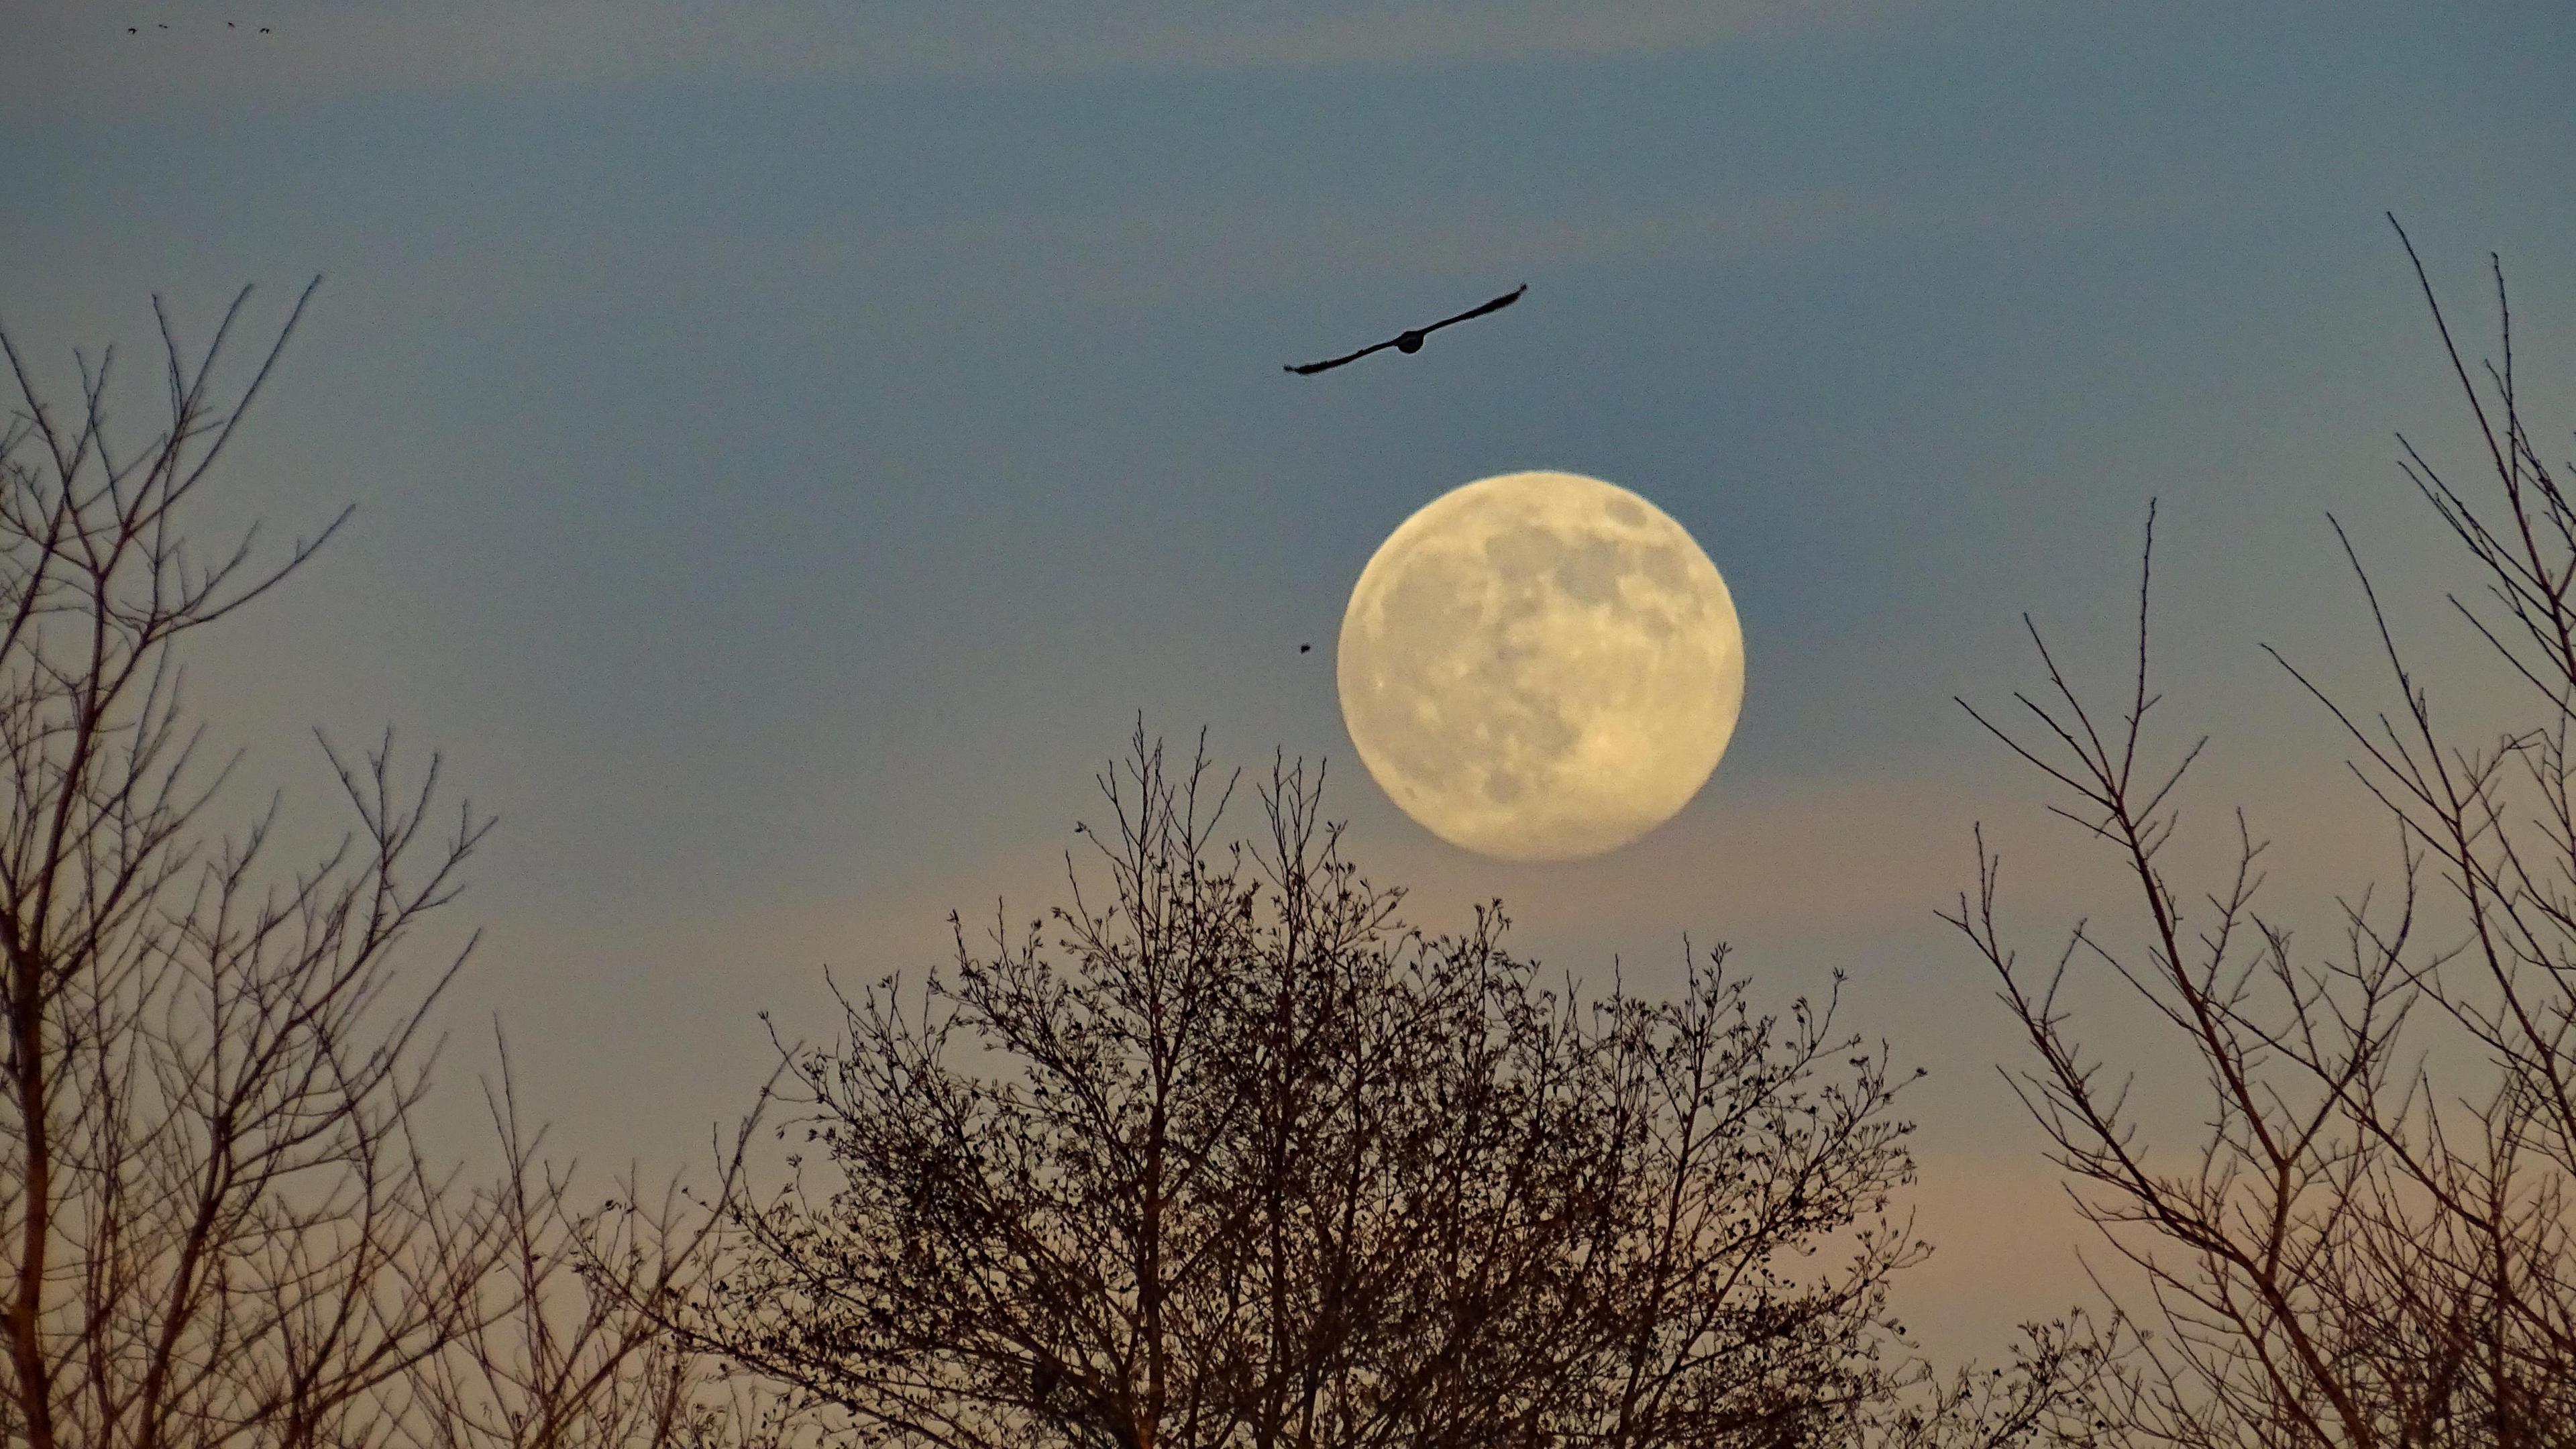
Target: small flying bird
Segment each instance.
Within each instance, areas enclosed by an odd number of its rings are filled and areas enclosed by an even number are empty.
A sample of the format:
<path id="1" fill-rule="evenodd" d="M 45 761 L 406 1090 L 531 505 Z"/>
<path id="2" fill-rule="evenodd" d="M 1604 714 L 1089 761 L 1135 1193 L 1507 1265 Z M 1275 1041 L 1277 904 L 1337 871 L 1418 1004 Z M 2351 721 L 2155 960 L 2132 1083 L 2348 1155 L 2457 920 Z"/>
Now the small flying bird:
<path id="1" fill-rule="evenodd" d="M 1287 365 L 1284 370 L 1300 375 L 1310 375 L 1346 364 L 1390 347 L 1407 354 L 1418 352 L 1430 332 L 1499 310 L 1517 301 L 1528 288 L 1523 286 L 1466 311 L 1418 329 L 1405 331 L 1397 336 L 1343 356 L 1304 365 Z"/>
<path id="2" fill-rule="evenodd" d="M 1299 653 L 1304 654 L 1310 652 L 1312 648 L 1311 643 L 1301 643 L 1299 647 Z"/>

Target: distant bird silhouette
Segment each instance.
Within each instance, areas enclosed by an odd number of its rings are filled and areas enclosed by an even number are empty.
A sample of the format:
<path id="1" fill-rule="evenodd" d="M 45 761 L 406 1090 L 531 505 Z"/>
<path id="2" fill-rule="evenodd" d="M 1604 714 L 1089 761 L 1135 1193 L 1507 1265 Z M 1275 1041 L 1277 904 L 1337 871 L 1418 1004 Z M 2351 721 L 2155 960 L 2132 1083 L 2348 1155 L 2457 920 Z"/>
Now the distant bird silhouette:
<path id="1" fill-rule="evenodd" d="M 1287 365 L 1284 370 L 1300 375 L 1311 375 L 1346 364 L 1390 347 L 1407 354 L 1419 352 L 1428 334 L 1441 328 L 1488 314 L 1516 302 L 1528 288 L 1525 284 L 1515 290 L 1461 313 L 1418 329 L 1405 331 L 1397 336 L 1340 357 L 1303 365 Z"/>
<path id="2" fill-rule="evenodd" d="M 271 33 L 271 28 L 263 25 L 259 30 L 259 34 L 266 35 Z"/>
<path id="3" fill-rule="evenodd" d="M 165 30 L 170 28 L 167 23 L 159 23 L 157 28 Z"/>
<path id="4" fill-rule="evenodd" d="M 139 28 L 129 26 L 128 31 L 129 35 L 134 35 L 139 34 Z"/>
<path id="5" fill-rule="evenodd" d="M 1312 647 L 1311 643 L 1302 643 L 1299 647 L 1299 653 L 1304 654 L 1310 652 Z"/>

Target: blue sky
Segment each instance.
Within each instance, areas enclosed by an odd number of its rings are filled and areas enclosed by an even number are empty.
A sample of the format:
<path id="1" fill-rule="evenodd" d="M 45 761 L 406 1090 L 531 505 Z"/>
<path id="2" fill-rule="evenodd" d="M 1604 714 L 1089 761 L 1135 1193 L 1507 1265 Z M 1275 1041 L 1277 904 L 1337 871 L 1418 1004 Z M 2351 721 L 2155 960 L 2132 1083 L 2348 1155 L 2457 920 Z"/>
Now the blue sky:
<path id="1" fill-rule="evenodd" d="M 2273 641 L 2358 690 L 2375 685 L 2325 514 L 2346 520 L 2439 670 L 2464 650 L 2438 603 L 2463 577 L 2394 468 L 2394 429 L 2468 466 L 2464 420 L 2385 210 L 2403 217 L 2467 334 L 2487 338 L 2486 253 L 2507 263 L 2527 389 L 2553 427 L 2576 397 L 2575 21 L 2562 6 L 1935 3 L 1237 4 L 43 4 L 1 0 L 0 322 L 66 388 L 71 348 L 119 339 L 140 363 L 157 291 L 197 339 L 243 281 L 263 323 L 315 272 L 328 278 L 212 509 L 293 534 L 355 500 L 351 529 L 290 589 L 196 657 L 199 696 L 253 769 L 329 823 L 306 725 L 364 737 L 389 720 L 503 819 L 460 916 L 490 928 L 454 1019 L 508 1021 L 533 1100 L 589 1158 L 675 1160 L 746 1103 L 764 1068 L 756 1009 L 827 1031 L 822 977 L 929 965 L 949 907 L 1047 899 L 1095 770 L 1136 719 L 1250 765 L 1273 751 L 1330 759 L 1355 852 L 1440 927 L 1497 893 L 1550 962 L 1662 981 L 1683 936 L 1730 940 L 1779 999 L 1849 968 L 1855 1019 L 1925 1065 L 1926 1224 L 1957 1238 L 1918 1315 L 1959 1342 L 2077 1291 L 2029 1234 L 2075 1240 L 1992 1063 L 2013 1053 L 1976 962 L 1931 916 L 1970 876 L 1973 820 L 2006 843 L 2034 935 L 2100 896 L 2033 788 L 1953 705 L 2032 681 L 2017 617 L 2029 609 L 2111 681 L 2147 499 L 2161 497 L 2159 617 L 2178 727 L 2218 733 L 2197 819 L 2243 797 L 2281 834 L 2285 890 L 2343 881 L 2377 862 L 2336 741 L 2255 645 Z M 1327 657 L 1344 598 L 1378 540 L 1431 496 L 1481 475 L 1538 466 L 1592 473 L 1644 493 L 1691 530 L 1728 578 L 1749 639 L 1743 722 L 1709 789 L 1667 830 L 1598 862 L 1510 867 L 1457 854 L 1394 813 L 1349 756 Z M 1278 370 L 1529 282 L 1523 305 L 1402 358 L 1301 380 Z"/>

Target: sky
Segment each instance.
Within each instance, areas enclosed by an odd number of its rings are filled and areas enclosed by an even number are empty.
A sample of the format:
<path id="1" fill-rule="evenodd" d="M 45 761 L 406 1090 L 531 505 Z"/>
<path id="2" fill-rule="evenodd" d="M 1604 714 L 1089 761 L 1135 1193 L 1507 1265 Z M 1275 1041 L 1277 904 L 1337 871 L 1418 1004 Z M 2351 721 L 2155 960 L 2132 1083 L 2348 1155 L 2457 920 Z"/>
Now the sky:
<path id="1" fill-rule="evenodd" d="M 77 349 L 123 344 L 129 437 L 150 432 L 154 294 L 195 347 L 245 282 L 254 337 L 315 274 L 325 279 L 202 518 L 296 536 L 355 503 L 347 529 L 289 586 L 190 656 L 195 697 L 252 779 L 321 832 L 338 828 L 312 728 L 358 743 L 384 729 L 501 819 L 450 922 L 484 936 L 445 1009 L 460 1071 L 480 1069 L 495 1016 L 512 1038 L 521 1095 L 593 1167 L 695 1162 L 767 1074 L 766 1009 L 790 1037 L 832 1035 L 825 969 L 852 980 L 937 964 L 950 911 L 1052 903 L 1099 771 L 1136 725 L 1259 770 L 1278 752 L 1324 763 L 1351 853 L 1437 930 L 1500 895 L 1523 948 L 1555 967 L 1665 989 L 1691 942 L 1726 941 L 1775 1006 L 1847 972 L 1847 1019 L 1920 1066 L 1921 1225 L 1941 1250 L 1899 1304 L 1938 1349 L 1995 1353 L 2010 1323 L 2082 1299 L 2076 1222 L 1996 1066 L 2018 1056 L 1985 968 L 1934 914 L 1974 881 L 1973 825 L 2004 851 L 2007 903 L 2032 952 L 2118 895 L 2046 792 L 1960 709 L 2038 683 L 2024 612 L 2100 687 L 2121 681 L 2148 500 L 2157 499 L 2156 645 L 2171 747 L 2211 733 L 2177 859 L 2205 865 L 2240 801 L 2275 843 L 2275 905 L 2313 922 L 2388 855 L 2327 718 L 2258 647 L 2269 642 L 2356 699 L 2382 689 L 2328 514 L 2342 520 L 2422 661 L 2472 712 L 2490 702 L 2442 595 L 2471 581 L 2396 467 L 2396 431 L 2466 472 L 2475 441 L 2387 211 L 2410 231 L 2466 345 L 2492 350 L 2491 251 L 2508 271 L 2520 377 L 2548 437 L 2576 410 L 2575 17 L 2561 4 L 1566 3 L 911 0 L 0 3 L 0 324 L 62 397 Z M 1467 856 L 1405 820 L 1358 767 L 1335 704 L 1330 644 L 1359 569 L 1405 516 L 1469 479 L 1531 467 L 1576 470 L 1641 492 L 1690 530 L 1726 577 L 1747 637 L 1742 721 L 1709 787 L 1665 829 L 1596 861 L 1522 866 Z M 1401 356 L 1304 379 L 1280 371 L 1528 283 L 1522 304 Z"/>

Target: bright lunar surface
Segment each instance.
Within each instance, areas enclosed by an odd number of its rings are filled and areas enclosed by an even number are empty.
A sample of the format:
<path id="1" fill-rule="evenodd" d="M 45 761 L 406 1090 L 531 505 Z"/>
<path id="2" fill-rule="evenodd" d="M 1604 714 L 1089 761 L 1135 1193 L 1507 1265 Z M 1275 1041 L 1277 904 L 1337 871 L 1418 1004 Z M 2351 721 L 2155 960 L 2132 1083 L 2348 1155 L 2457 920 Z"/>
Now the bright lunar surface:
<path id="1" fill-rule="evenodd" d="M 1346 726 L 1369 773 L 1408 815 L 1450 843 L 1487 855 L 1525 862 L 1597 855 L 1635 840 L 1671 818 L 1701 788 L 1722 755 L 1740 713 L 1744 644 L 1731 596 L 1717 569 L 1681 525 L 1635 493 L 1597 479 L 1560 472 L 1521 472 L 1471 482 L 1433 501 L 1401 525 L 1374 554 L 1353 591 L 1339 637 L 1336 680 Z"/>

